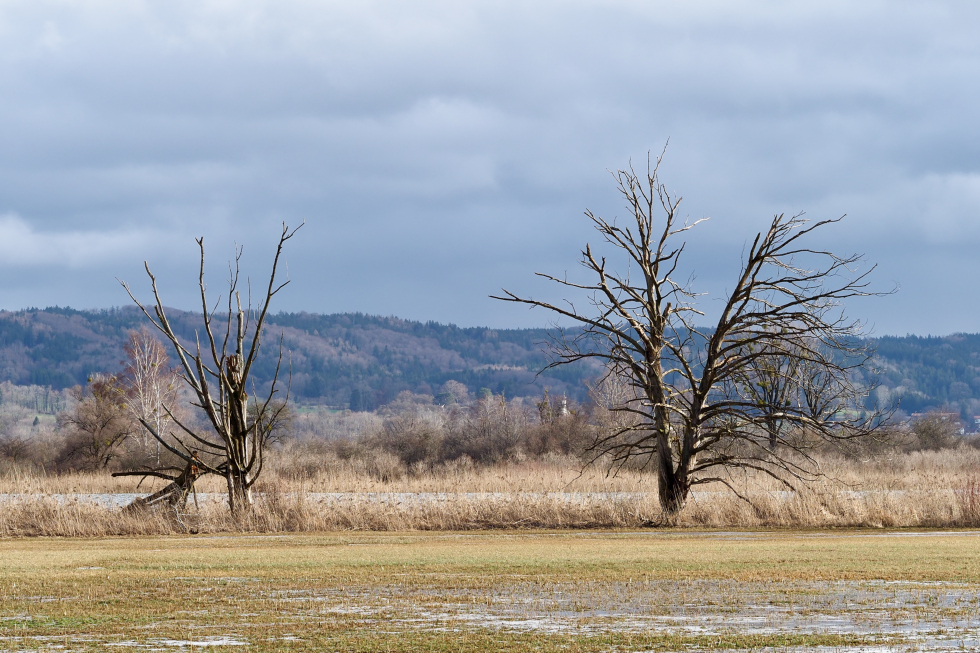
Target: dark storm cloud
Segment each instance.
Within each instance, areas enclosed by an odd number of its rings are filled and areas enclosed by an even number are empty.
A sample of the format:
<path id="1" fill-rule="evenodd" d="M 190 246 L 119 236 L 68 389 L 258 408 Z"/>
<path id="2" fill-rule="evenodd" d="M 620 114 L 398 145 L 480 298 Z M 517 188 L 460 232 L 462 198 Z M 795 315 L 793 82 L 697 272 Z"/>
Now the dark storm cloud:
<path id="1" fill-rule="evenodd" d="M 280 222 L 308 222 L 286 253 L 293 284 L 277 307 L 324 312 L 359 310 L 414 318 L 500 326 L 544 324 L 548 317 L 496 304 L 485 297 L 500 288 L 546 293 L 531 277 L 533 270 L 576 273 L 575 253 L 591 236 L 581 213 L 587 206 L 608 215 L 624 213 L 606 170 L 644 159 L 671 138 L 663 176 L 685 199 L 691 217 L 713 216 L 693 237 L 686 262 L 703 290 L 721 295 L 747 240 L 773 213 L 806 211 L 814 219 L 850 214 L 821 241 L 879 263 L 879 287 L 903 286 L 897 295 L 852 307 L 883 332 L 980 331 L 974 286 L 980 233 L 980 140 L 975 115 L 980 58 L 975 36 L 980 10 L 964 3 L 545 3 L 103 2 L 31 2 L 0 2 L 0 305 L 8 308 L 53 304 L 93 307 L 125 303 L 114 276 L 140 286 L 144 258 L 159 275 L 169 304 L 193 307 L 194 236 L 205 235 L 215 290 L 234 242 L 244 245 L 246 266 L 255 278 L 262 275 Z"/>

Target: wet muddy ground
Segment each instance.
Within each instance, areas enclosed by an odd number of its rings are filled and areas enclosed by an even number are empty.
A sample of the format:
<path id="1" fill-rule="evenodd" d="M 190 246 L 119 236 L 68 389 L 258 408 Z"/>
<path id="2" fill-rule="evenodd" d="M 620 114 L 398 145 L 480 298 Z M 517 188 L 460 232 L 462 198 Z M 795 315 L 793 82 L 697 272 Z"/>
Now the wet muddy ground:
<path id="1" fill-rule="evenodd" d="M 959 583 L 890 581 L 825 582 L 641 581 L 625 582 L 502 584 L 489 590 L 434 587 L 377 586 L 267 591 L 262 594 L 283 620 L 298 622 L 344 617 L 359 628 L 396 636 L 406 628 L 450 632 L 471 628 L 576 636 L 615 632 L 710 636 L 841 634 L 871 636 L 867 644 L 831 647 L 836 651 L 947 651 L 980 650 L 980 586 Z M 150 637 L 142 641 L 113 638 L 18 636 L 9 632 L 0 638 L 0 650 L 84 650 L 100 644 L 108 650 L 149 650 L 168 651 L 260 645 L 248 634 L 232 632 L 186 639 Z M 2 617 L 7 624 L 32 618 L 29 614 Z M 811 650 L 813 646 L 778 648 L 781 651 Z M 248 585 L 250 578 L 224 580 Z"/>
<path id="2" fill-rule="evenodd" d="M 323 613 L 355 614 L 378 628 L 409 624 L 417 628 L 452 628 L 464 625 L 514 631 L 534 631 L 580 635 L 608 631 L 643 633 L 654 631 L 696 635 L 849 634 L 881 637 L 878 650 L 980 650 L 980 586 L 938 582 L 874 581 L 845 582 L 629 581 L 625 582 L 564 583 L 500 585 L 491 591 L 438 588 L 408 590 L 400 587 L 347 588 L 343 592 L 306 590 L 280 593 L 273 598 L 286 604 L 295 604 L 295 613 L 313 617 Z M 867 650 L 864 645 L 852 650 Z"/>
<path id="3" fill-rule="evenodd" d="M 128 549 L 117 555 L 100 553 L 97 544 L 65 566 L 51 592 L 0 580 L 5 595 L 0 618 L 0 651 L 185 650 L 461 650 L 542 651 L 753 650 L 784 651 L 980 651 L 980 582 L 975 571 L 980 539 L 976 531 L 953 532 L 831 533 L 772 534 L 755 532 L 573 534 L 518 536 L 411 536 L 319 541 L 290 549 L 290 537 L 159 539 L 139 555 Z M 866 561 L 869 577 L 843 580 L 815 578 L 834 566 L 836 555 L 861 558 L 841 573 L 853 577 Z M 692 550 L 690 561 L 705 560 L 703 575 L 686 563 L 657 569 L 658 558 Z M 870 576 L 908 576 L 902 552 L 933 551 L 933 557 L 909 557 L 926 578 L 874 578 Z M 175 544 L 198 557 L 167 567 Z M 887 574 L 874 568 L 892 560 L 903 563 Z M 814 560 L 812 574 L 789 554 Z M 98 606 L 118 616 L 99 623 Z M 766 579 L 767 556 L 772 556 L 773 579 Z M 215 551 L 224 551 L 225 559 L 208 558 Z M 106 586 L 116 578 L 122 581 L 116 590 Z M 706 563 L 719 557 L 724 564 L 712 567 Z"/>

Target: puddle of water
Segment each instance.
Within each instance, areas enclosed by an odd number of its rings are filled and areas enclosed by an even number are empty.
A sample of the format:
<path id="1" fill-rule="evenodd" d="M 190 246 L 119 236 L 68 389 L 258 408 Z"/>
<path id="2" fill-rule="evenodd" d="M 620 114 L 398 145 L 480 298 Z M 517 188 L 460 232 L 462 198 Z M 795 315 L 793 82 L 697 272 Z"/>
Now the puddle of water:
<path id="1" fill-rule="evenodd" d="M 247 646 L 248 642 L 243 641 L 230 636 L 217 636 L 215 637 L 207 637 L 197 640 L 155 639 L 150 639 L 145 642 L 127 641 L 105 643 L 105 646 L 138 648 L 155 649 L 162 647 L 178 648 L 195 647 L 236 646 Z"/>

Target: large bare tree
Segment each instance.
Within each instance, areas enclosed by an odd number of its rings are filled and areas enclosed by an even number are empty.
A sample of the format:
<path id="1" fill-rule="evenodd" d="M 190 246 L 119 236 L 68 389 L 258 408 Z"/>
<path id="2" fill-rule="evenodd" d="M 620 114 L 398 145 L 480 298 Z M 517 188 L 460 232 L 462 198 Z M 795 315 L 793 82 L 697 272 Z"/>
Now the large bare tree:
<path id="1" fill-rule="evenodd" d="M 713 326 L 699 329 L 696 323 L 704 318 L 689 283 L 677 280 L 684 234 L 702 220 L 682 222 L 677 216 L 681 198 L 669 193 L 657 176 L 662 156 L 640 177 L 632 167 L 613 173 L 632 217 L 623 226 L 587 211 L 586 215 L 611 249 L 625 259 L 625 269 L 616 270 L 586 244 L 581 261 L 593 280 L 582 283 L 538 273 L 543 277 L 588 298 L 588 309 L 580 310 L 573 301 L 557 304 L 519 296 L 505 289 L 499 299 L 540 307 L 571 321 L 576 328 L 559 330 L 552 342 L 552 367 L 591 358 L 603 361 L 608 374 L 626 381 L 628 392 L 608 409 L 625 417 L 598 436 L 591 449 L 596 456 L 612 456 L 614 466 L 635 462 L 649 464 L 657 471 L 660 501 L 666 515 L 674 515 L 683 507 L 693 485 L 720 481 L 737 493 L 732 470 L 757 470 L 793 487 L 820 474 L 804 443 L 819 440 L 841 441 L 868 435 L 880 424 L 880 413 L 863 406 L 865 395 L 855 373 L 870 357 L 862 347 L 862 323 L 846 319 L 840 303 L 849 298 L 868 295 L 867 274 L 854 271 L 859 255 L 841 256 L 804 244 L 814 231 L 839 220 L 807 221 L 801 216 L 778 215 L 752 241 Z"/>
<path id="2" fill-rule="evenodd" d="M 135 471 L 129 473 L 152 475 L 185 483 L 197 473 L 218 474 L 226 479 L 229 507 L 235 513 L 249 509 L 252 503 L 251 489 L 262 471 L 266 446 L 275 433 L 275 426 L 286 407 L 286 400 L 276 400 L 282 356 L 282 342 L 280 337 L 279 356 L 267 395 L 249 409 L 248 380 L 261 345 L 261 338 L 271 301 L 290 281 L 278 281 L 277 272 L 284 244 L 297 232 L 283 224 L 265 294 L 257 306 L 252 306 L 250 290 L 244 306 L 239 291 L 240 262 L 242 250 L 238 249 L 230 269 L 226 315 L 219 315 L 220 297 L 212 306 L 207 297 L 204 276 L 205 252 L 202 238 L 196 239 L 200 250 L 199 289 L 203 321 L 203 342 L 199 331 L 193 346 L 181 340 L 168 320 L 155 277 L 146 263 L 145 268 L 151 283 L 154 301 L 153 314 L 138 300 L 125 282 L 121 282 L 128 294 L 171 345 L 180 363 L 181 375 L 195 397 L 195 404 L 206 416 L 213 433 L 200 432 L 176 416 L 172 407 L 164 405 L 166 414 L 178 428 L 177 433 L 163 434 L 145 417 L 139 420 L 161 445 L 185 463 L 185 469 L 179 473 L 174 469 Z"/>

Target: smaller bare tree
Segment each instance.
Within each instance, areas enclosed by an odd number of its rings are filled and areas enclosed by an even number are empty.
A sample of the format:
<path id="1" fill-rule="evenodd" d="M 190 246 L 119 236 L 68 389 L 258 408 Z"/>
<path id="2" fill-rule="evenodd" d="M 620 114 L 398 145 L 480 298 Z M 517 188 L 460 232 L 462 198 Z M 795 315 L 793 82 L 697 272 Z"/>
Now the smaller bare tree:
<path id="1" fill-rule="evenodd" d="M 122 453 L 122 445 L 136 431 L 136 425 L 125 406 L 125 391 L 116 375 L 95 374 L 90 380 L 87 387 L 77 386 L 70 391 L 78 402 L 74 409 L 58 414 L 58 427 L 66 436 L 63 448 L 59 457 L 62 464 L 84 469 L 107 469 Z"/>
<path id="2" fill-rule="evenodd" d="M 180 430 L 167 437 L 148 421 L 141 418 L 140 422 L 162 446 L 184 462 L 187 470 L 220 475 L 226 479 L 230 511 L 237 513 L 250 509 L 252 502 L 251 489 L 263 469 L 265 451 L 285 413 L 288 397 L 288 386 L 284 401 L 276 401 L 282 356 L 282 339 L 279 344 L 279 356 L 267 395 L 250 408 L 247 387 L 251 371 L 258 355 L 271 301 L 289 282 L 278 282 L 277 272 L 284 244 L 297 232 L 283 224 L 264 297 L 257 307 L 252 306 L 250 293 L 244 305 L 239 292 L 240 262 L 242 250 L 238 249 L 230 271 L 226 315 L 219 318 L 224 323 L 216 333 L 215 323 L 220 297 L 213 305 L 209 303 L 204 276 L 205 257 L 203 238 L 196 239 L 201 254 L 198 281 L 203 321 L 203 346 L 200 332 L 193 346 L 181 341 L 167 317 L 156 279 L 147 264 L 145 268 L 151 283 L 154 301 L 153 314 L 135 297 L 127 284 L 121 282 L 130 297 L 170 344 L 180 363 L 181 376 L 196 398 L 194 405 L 201 409 L 214 431 L 214 435 L 198 432 L 177 417 L 170 406 L 164 406 L 167 415 Z M 132 472 L 168 478 L 175 482 L 182 477 L 166 471 Z M 253 383 L 252 394 L 258 395 Z"/>

